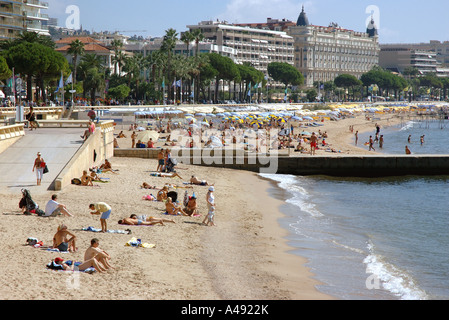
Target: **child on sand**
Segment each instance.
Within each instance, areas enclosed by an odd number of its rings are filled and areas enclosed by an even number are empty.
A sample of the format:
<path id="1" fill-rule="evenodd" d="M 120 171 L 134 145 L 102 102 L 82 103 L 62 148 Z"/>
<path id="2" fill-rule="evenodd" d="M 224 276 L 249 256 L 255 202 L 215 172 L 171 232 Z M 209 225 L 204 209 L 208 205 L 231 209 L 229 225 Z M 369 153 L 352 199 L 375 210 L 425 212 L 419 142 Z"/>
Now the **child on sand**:
<path id="1" fill-rule="evenodd" d="M 208 225 L 215 226 L 214 220 L 215 212 L 215 205 L 216 207 L 213 191 L 214 193 L 214 188 L 215 187 L 211 186 L 206 196 L 207 206 L 208 204 L 208 210 L 209 210 L 207 215 L 203 221 L 202 223 L 208 226 Z M 207 224 L 206 222 L 207 219 Z"/>

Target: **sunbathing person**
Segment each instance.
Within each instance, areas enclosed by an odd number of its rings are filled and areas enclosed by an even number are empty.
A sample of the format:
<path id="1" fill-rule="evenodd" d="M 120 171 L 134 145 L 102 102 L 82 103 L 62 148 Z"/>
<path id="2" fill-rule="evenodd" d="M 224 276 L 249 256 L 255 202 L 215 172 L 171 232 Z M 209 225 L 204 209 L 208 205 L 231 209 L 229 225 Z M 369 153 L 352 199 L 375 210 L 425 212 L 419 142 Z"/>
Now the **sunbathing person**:
<path id="1" fill-rule="evenodd" d="M 167 214 L 172 215 L 176 215 L 179 213 L 180 213 L 185 216 L 188 216 L 188 214 L 179 206 L 174 203 L 173 202 L 171 197 L 168 197 L 167 199 L 166 206 L 166 210 Z"/>
<path id="2" fill-rule="evenodd" d="M 203 186 L 208 186 L 212 184 L 210 184 L 205 180 L 200 180 L 196 177 L 192 175 L 191 180 L 190 178 L 190 183 L 193 184 Z"/>
<path id="3" fill-rule="evenodd" d="M 141 187 L 141 188 L 148 189 L 157 189 L 157 188 L 156 186 L 152 186 L 145 182 L 144 181 Z"/>
<path id="4" fill-rule="evenodd" d="M 68 231 L 67 226 L 63 224 L 58 227 L 58 228 L 56 233 L 53 238 L 53 248 L 58 249 L 62 251 L 76 252 L 77 250 L 75 243 L 76 237 L 72 232 Z"/>
<path id="5" fill-rule="evenodd" d="M 198 214 L 198 209 L 196 201 L 196 197 L 195 196 L 191 196 L 188 201 L 185 209 L 183 210 L 185 211 L 187 215 L 192 216 Z"/>
<path id="6" fill-rule="evenodd" d="M 172 178 L 177 177 L 181 179 L 183 178 L 177 173 L 175 172 L 168 173 L 160 172 L 155 172 L 157 173 L 153 173 L 149 174 L 152 176 L 159 177 L 167 177 Z"/>
<path id="7" fill-rule="evenodd" d="M 167 200 L 167 196 L 168 188 L 169 187 L 165 186 L 157 193 L 157 201 L 162 201 Z"/>
<path id="8" fill-rule="evenodd" d="M 164 225 L 164 222 L 176 223 L 174 220 L 170 219 L 157 218 L 150 216 L 151 217 L 141 216 L 137 216 L 136 214 L 132 214 L 129 218 L 125 218 L 118 221 L 119 224 L 130 225 L 154 225 L 159 224 Z"/>
<path id="9" fill-rule="evenodd" d="M 84 271 L 91 267 L 92 267 L 97 271 L 101 273 L 101 272 L 106 271 L 101 267 L 96 259 L 91 259 L 84 262 L 79 265 L 75 266 L 71 266 L 61 258 L 57 257 L 52 262 L 51 270 L 52 269 L 56 270 L 73 271 Z M 46 266 L 49 267 L 49 265 Z"/>
<path id="10" fill-rule="evenodd" d="M 114 267 L 110 265 L 109 261 L 110 261 L 111 257 L 107 252 L 99 248 L 99 239 L 95 238 L 91 240 L 91 246 L 85 251 L 84 260 L 84 261 L 88 261 L 93 259 L 97 261 L 103 269 L 107 270 L 108 269 L 114 269 Z"/>
<path id="11" fill-rule="evenodd" d="M 92 177 L 89 175 L 88 174 L 86 170 L 84 170 L 83 173 L 82 177 L 80 178 L 81 182 L 81 185 L 86 186 L 93 186 L 92 180 L 93 181 Z"/>
<path id="12" fill-rule="evenodd" d="M 88 169 L 91 171 L 90 176 L 92 180 L 92 181 L 97 182 L 107 183 L 109 181 L 105 181 L 101 179 L 96 172 L 97 171 L 95 171 L 91 169 Z"/>
<path id="13" fill-rule="evenodd" d="M 107 160 L 109 159 L 105 159 L 105 163 L 101 165 L 99 169 L 102 171 L 100 172 L 108 172 L 117 173 L 114 171 L 118 171 L 113 169 L 112 170 L 112 166 L 111 163 Z"/>

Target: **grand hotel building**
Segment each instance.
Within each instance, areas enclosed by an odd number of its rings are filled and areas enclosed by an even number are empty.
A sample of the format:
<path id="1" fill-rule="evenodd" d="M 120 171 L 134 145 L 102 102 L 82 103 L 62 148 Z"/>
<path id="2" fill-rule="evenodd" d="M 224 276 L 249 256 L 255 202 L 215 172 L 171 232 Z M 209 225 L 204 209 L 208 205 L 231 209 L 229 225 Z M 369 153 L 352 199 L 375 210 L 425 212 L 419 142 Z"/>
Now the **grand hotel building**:
<path id="1" fill-rule="evenodd" d="M 48 9 L 48 3 L 37 0 L 0 0 L 0 40 L 11 39 L 17 38 L 21 32 L 26 31 L 36 32 L 40 34 L 49 36 L 48 27 L 43 22 L 49 21 L 48 15 L 41 13 L 41 10 Z"/>
<path id="2" fill-rule="evenodd" d="M 360 32 L 344 29 L 333 23 L 327 27 L 311 25 L 303 8 L 295 26 L 289 27 L 288 34 L 294 38 L 294 64 L 298 70 L 302 73 L 305 79 L 305 85 L 311 87 L 316 82 L 322 82 L 333 81 L 336 77 L 342 74 L 350 74 L 360 78 L 361 75 L 369 71 L 375 66 L 379 64 L 379 56 L 380 48 L 378 40 L 377 29 L 372 18 L 370 25 L 367 28 L 366 32 Z"/>
<path id="3" fill-rule="evenodd" d="M 234 52 L 234 62 L 238 64 L 249 63 L 268 76 L 267 70 L 268 64 L 272 62 L 284 62 L 293 65 L 294 59 L 293 38 L 283 31 L 277 31 L 233 25 L 224 22 L 216 21 L 204 21 L 196 25 L 188 25 L 189 31 L 200 29 L 204 35 L 205 40 L 213 43 L 219 47 L 224 47 L 231 48 Z"/>

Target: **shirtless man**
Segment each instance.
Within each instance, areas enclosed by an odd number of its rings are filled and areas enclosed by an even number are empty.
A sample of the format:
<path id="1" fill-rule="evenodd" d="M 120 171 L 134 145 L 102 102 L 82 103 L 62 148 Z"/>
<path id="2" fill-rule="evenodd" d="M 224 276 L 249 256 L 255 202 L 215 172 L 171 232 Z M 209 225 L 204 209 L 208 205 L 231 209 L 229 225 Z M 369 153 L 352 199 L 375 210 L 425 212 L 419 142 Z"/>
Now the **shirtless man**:
<path id="1" fill-rule="evenodd" d="M 172 202 L 172 198 L 170 197 L 167 198 L 166 206 L 166 210 L 169 215 L 176 215 L 179 213 L 180 213 L 185 216 L 189 216 L 188 215 L 180 206 L 177 206 Z"/>
<path id="2" fill-rule="evenodd" d="M 196 177 L 192 175 L 191 180 L 190 178 L 190 183 L 197 185 L 205 186 L 209 186 L 208 182 L 205 180 L 200 180 Z"/>
<path id="3" fill-rule="evenodd" d="M 136 214 L 132 214 L 129 218 L 125 218 L 118 221 L 119 224 L 130 225 L 152 225 L 159 224 L 164 225 L 164 222 L 177 223 L 172 219 L 166 219 L 150 217 L 143 216 L 139 216 L 139 218 Z"/>
<path id="4" fill-rule="evenodd" d="M 109 254 L 103 250 L 99 248 L 99 240 L 95 238 L 91 240 L 91 245 L 86 251 L 84 257 L 84 261 L 88 261 L 94 259 L 100 263 L 103 268 L 103 269 L 107 270 L 108 269 L 114 269 L 114 267 L 110 265 L 109 261 L 111 258 Z"/>
<path id="5" fill-rule="evenodd" d="M 167 196 L 168 188 L 169 187 L 165 186 L 157 193 L 157 201 L 163 201 L 167 199 Z"/>
<path id="6" fill-rule="evenodd" d="M 315 151 L 317 146 L 318 137 L 316 135 L 314 131 L 311 136 L 310 142 L 311 148 L 311 155 L 315 155 Z"/>
<path id="7" fill-rule="evenodd" d="M 76 252 L 77 250 L 75 243 L 76 237 L 74 234 L 67 230 L 67 226 L 63 224 L 59 226 L 57 231 L 53 238 L 53 248 L 56 248 L 62 251 Z M 71 237 L 70 239 L 68 238 Z"/>

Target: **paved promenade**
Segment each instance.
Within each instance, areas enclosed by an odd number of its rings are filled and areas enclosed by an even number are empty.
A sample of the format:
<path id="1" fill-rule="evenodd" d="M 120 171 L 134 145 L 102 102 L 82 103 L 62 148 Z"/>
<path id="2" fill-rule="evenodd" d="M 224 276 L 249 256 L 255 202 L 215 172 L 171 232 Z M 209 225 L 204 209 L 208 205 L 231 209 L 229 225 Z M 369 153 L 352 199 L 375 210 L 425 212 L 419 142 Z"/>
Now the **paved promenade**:
<path id="1" fill-rule="evenodd" d="M 16 194 L 19 200 L 21 195 L 20 190 L 24 188 L 28 189 L 33 194 L 43 193 L 47 192 L 54 180 L 60 172 L 70 160 L 83 143 L 81 136 L 84 132 L 85 128 L 39 128 L 41 129 L 30 131 L 25 128 L 25 136 L 2 153 L 0 153 L 0 194 Z M 32 170 L 34 162 L 37 152 L 41 152 L 43 158 L 46 162 L 49 168 L 49 173 L 45 174 L 40 186 L 36 186 L 36 174 Z"/>

